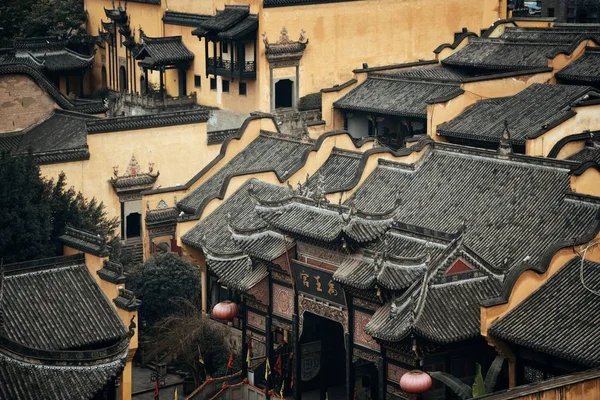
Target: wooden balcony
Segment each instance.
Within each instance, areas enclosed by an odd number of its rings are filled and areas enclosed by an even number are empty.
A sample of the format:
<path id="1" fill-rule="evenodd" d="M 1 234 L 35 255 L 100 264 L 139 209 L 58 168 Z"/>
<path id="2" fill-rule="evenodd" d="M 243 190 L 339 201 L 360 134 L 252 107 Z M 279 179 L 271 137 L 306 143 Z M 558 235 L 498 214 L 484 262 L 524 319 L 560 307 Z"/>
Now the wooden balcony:
<path id="1" fill-rule="evenodd" d="M 212 74 L 237 79 L 252 79 L 252 80 L 256 79 L 256 65 L 255 61 L 246 61 L 242 63 L 237 61 L 226 60 L 219 57 L 207 57 L 207 74 Z"/>

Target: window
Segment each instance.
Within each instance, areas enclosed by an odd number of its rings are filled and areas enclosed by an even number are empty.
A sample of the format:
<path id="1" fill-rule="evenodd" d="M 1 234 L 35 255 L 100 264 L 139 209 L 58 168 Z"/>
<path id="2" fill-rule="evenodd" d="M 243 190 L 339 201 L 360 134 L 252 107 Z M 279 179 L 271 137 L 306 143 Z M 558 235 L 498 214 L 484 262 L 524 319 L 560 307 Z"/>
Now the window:
<path id="1" fill-rule="evenodd" d="M 225 92 L 229 92 L 230 81 L 224 80 L 222 82 L 222 91 Z"/>
<path id="2" fill-rule="evenodd" d="M 239 95 L 246 95 L 247 93 L 247 87 L 245 82 L 239 82 Z"/>
<path id="3" fill-rule="evenodd" d="M 222 42 L 221 45 L 222 52 L 223 54 L 227 54 L 228 52 L 228 44 Z"/>
<path id="4" fill-rule="evenodd" d="M 548 8 L 548 17 L 553 17 L 555 16 L 555 12 L 554 8 Z"/>
<path id="5" fill-rule="evenodd" d="M 197 87 L 201 87 L 201 77 L 198 75 L 194 75 L 194 86 Z"/>
<path id="6" fill-rule="evenodd" d="M 217 85 L 216 78 L 210 78 L 210 89 L 213 90 L 217 90 Z"/>

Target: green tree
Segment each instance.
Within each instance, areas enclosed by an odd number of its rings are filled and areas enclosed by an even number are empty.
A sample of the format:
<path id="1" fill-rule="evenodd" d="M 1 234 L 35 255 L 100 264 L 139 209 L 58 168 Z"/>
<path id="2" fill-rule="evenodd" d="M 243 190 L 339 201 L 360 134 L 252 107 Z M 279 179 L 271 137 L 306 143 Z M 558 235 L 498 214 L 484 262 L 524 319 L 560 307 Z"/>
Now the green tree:
<path id="1" fill-rule="evenodd" d="M 72 188 L 66 188 L 66 176 L 61 173 L 56 181 L 43 179 L 40 170 L 31 155 L 14 157 L 3 151 L 0 155 L 0 257 L 7 263 L 60 255 L 62 246 L 58 238 L 63 234 L 66 223 L 106 236 L 111 236 L 113 231 L 119 224 L 116 218 L 108 219 L 103 204 L 93 199 L 89 202 Z"/>
<path id="2" fill-rule="evenodd" d="M 152 326 L 163 319 L 177 314 L 180 300 L 186 300 L 198 308 L 201 296 L 201 283 L 198 269 L 175 254 L 170 253 L 156 255 L 133 269 L 128 279 L 128 288 L 132 289 L 142 302 L 139 311 L 141 320 L 144 320 L 147 325 Z"/>
<path id="3" fill-rule="evenodd" d="M 432 377 L 440 381 L 450 388 L 455 394 L 463 400 L 467 400 L 488 394 L 493 392 L 495 387 L 504 362 L 504 357 L 498 355 L 491 364 L 484 380 L 482 373 L 482 369 L 480 364 L 476 363 L 476 373 L 473 385 L 470 387 L 458 378 L 445 372 L 435 371 L 429 373 Z"/>
<path id="4" fill-rule="evenodd" d="M 178 312 L 161 320 L 154 327 L 155 331 L 151 341 L 153 348 L 165 349 L 193 375 L 196 385 L 200 384 L 207 376 L 218 377 L 234 373 L 240 370 L 243 361 L 240 354 L 234 354 L 234 371 L 227 368 L 230 352 L 225 340 L 226 328 L 205 316 L 189 301 L 180 300 L 175 302 L 178 306 Z M 200 361 L 200 353 L 201 351 L 202 362 Z"/>
<path id="5" fill-rule="evenodd" d="M 89 36 L 86 31 L 87 14 L 84 8 L 83 0 L 2 0 L 0 4 L 0 47 L 9 47 L 15 37 L 58 36 L 66 36 L 74 43 L 80 43 L 89 41 Z"/>

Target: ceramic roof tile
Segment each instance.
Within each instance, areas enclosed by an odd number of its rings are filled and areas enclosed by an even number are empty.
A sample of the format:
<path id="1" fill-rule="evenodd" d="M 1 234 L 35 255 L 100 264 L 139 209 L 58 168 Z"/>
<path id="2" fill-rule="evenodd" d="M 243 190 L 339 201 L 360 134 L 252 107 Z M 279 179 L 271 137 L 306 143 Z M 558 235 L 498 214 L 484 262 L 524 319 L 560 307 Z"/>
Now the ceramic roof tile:
<path id="1" fill-rule="evenodd" d="M 205 205 L 212 199 L 218 196 L 223 188 L 223 184 L 232 176 L 236 174 L 270 170 L 274 171 L 282 180 L 286 180 L 293 170 L 301 163 L 305 153 L 313 144 L 266 134 L 262 134 L 236 155 L 236 156 L 202 184 L 177 203 L 177 207 L 189 213 L 201 213 Z"/>
<path id="2" fill-rule="evenodd" d="M 49 400 L 74 399 L 90 399 L 95 397 L 107 384 L 113 378 L 121 373 L 125 365 L 125 360 L 117 360 L 99 363 L 95 365 L 78 365 L 74 363 L 67 365 L 44 365 L 23 361 L 0 354 L 0 399 L 24 399 L 41 398 Z"/>
<path id="3" fill-rule="evenodd" d="M 442 64 L 455 67 L 469 67 L 494 70 L 501 70 L 505 71 L 533 69 L 548 67 L 549 59 L 553 58 L 556 53 L 560 51 L 565 51 L 570 47 L 570 43 L 535 43 L 515 42 L 498 39 L 470 39 L 469 43 L 464 47 L 449 56 L 442 61 Z"/>
<path id="4" fill-rule="evenodd" d="M 370 77 L 363 83 L 335 102 L 334 107 L 341 109 L 410 117 L 427 118 L 427 102 L 450 96 L 456 96 L 462 93 L 458 84 L 438 83 L 419 81 L 414 81 L 377 77 Z"/>
<path id="5" fill-rule="evenodd" d="M 37 125 L 25 131 L 18 148 L 15 152 L 24 153 L 31 149 L 34 154 L 38 153 L 57 152 L 83 148 L 87 148 L 87 140 L 86 121 L 95 120 L 97 119 L 91 116 L 82 114 L 55 110 L 51 116 Z"/>
<path id="6" fill-rule="evenodd" d="M 586 48 L 585 53 L 577 59 L 555 74 L 557 79 L 562 80 L 575 81 L 585 83 L 592 83 L 597 84 L 600 80 L 600 50 L 593 48 Z"/>
<path id="7" fill-rule="evenodd" d="M 157 38 L 143 37 L 143 43 L 135 57 L 138 59 L 143 59 L 147 57 L 151 58 L 154 65 L 163 65 L 190 61 L 194 59 L 194 54 L 183 44 L 181 36 L 174 36 L 170 37 L 161 37 Z"/>
<path id="8" fill-rule="evenodd" d="M 431 65 L 408 68 L 402 68 L 383 71 L 376 74 L 378 75 L 401 78 L 408 79 L 442 81 L 453 82 L 459 82 L 463 79 L 471 76 L 472 75 L 462 70 L 438 64 L 439 65 Z"/>
<path id="9" fill-rule="evenodd" d="M 600 147 L 598 144 L 594 144 L 585 147 L 580 151 L 568 157 L 568 160 L 580 162 L 581 163 L 589 161 L 600 163 Z"/>
<path id="10" fill-rule="evenodd" d="M 400 298 L 394 299 L 380 308 L 365 327 L 365 332 L 379 339 L 391 341 L 398 341 L 415 334 L 437 343 L 450 343 L 469 339 L 480 335 L 480 301 L 498 295 L 501 287 L 501 277 L 493 274 L 486 265 L 481 264 L 471 257 L 469 249 L 462 247 L 462 237 L 458 237 L 436 258 L 427 263 L 427 271 L 420 280 L 415 282 Z M 471 273 L 449 277 L 444 272 L 459 258 L 467 258 L 472 264 L 474 269 Z"/>
<path id="11" fill-rule="evenodd" d="M 4 313 L 4 334 L 10 339 L 23 345 L 39 349 L 58 350 L 78 349 L 119 341 L 126 332 L 125 327 L 84 264 L 78 263 L 70 265 L 63 264 L 64 258 L 45 259 L 47 265 L 30 272 L 26 263 L 5 265 L 4 295 L 2 301 Z"/>
<path id="12" fill-rule="evenodd" d="M 287 188 L 283 188 L 251 179 L 244 184 L 230 197 L 226 200 L 214 211 L 181 237 L 184 243 L 197 248 L 203 248 L 214 254 L 224 255 L 241 253 L 241 248 L 235 242 L 229 229 L 229 223 L 237 229 L 247 230 L 264 228 L 267 224 L 255 213 L 254 204 L 248 192 L 248 188 L 251 182 L 255 193 L 260 198 L 277 200 L 289 196 Z M 228 223 L 227 219 L 228 213 L 232 217 Z"/>
<path id="13" fill-rule="evenodd" d="M 600 339 L 597 322 L 600 317 L 600 303 L 597 295 L 583 286 L 581 279 L 581 272 L 586 285 L 594 290 L 600 287 L 600 264 L 589 261 L 582 262 L 580 258 L 574 258 L 528 297 L 491 326 L 489 333 L 509 342 L 541 352 L 589 366 L 600 366 Z"/>
<path id="14" fill-rule="evenodd" d="M 478 254 L 497 268 L 506 269 L 527 256 L 531 257 L 531 263 L 537 263 L 548 246 L 564 240 L 580 237 L 594 226 L 598 204 L 570 200 L 566 197 L 570 190 L 570 178 L 568 169 L 556 162 L 546 165 L 528 157 L 515 158 L 511 162 L 497 157 L 488 151 L 470 151 L 458 146 L 436 144 L 415 167 L 382 162 L 355 192 L 357 208 L 365 212 L 385 212 L 400 200 L 395 215 L 396 221 L 444 232 L 455 232 L 462 223 L 466 224 L 465 243 Z"/>
<path id="15" fill-rule="evenodd" d="M 224 10 L 218 10 L 216 14 L 210 18 L 205 20 L 200 23 L 200 27 L 208 31 L 222 32 L 233 27 L 233 26 L 246 18 L 249 14 L 249 6 L 225 6 Z"/>
<path id="16" fill-rule="evenodd" d="M 569 106 L 595 89 L 587 86 L 580 86 L 545 84 L 533 84 L 515 95 L 507 98 L 478 101 L 453 119 L 438 126 L 437 130 L 440 135 L 461 138 L 493 142 L 499 142 L 504 130 L 504 121 L 507 121 L 512 144 L 525 144 L 526 138 L 534 138 L 574 115 L 574 113 Z"/>

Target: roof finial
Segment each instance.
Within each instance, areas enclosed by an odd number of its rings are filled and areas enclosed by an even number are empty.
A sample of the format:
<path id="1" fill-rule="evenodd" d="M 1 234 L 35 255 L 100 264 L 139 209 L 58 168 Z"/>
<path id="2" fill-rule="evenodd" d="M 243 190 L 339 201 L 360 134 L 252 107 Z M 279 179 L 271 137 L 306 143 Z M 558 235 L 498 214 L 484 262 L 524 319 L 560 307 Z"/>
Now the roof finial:
<path id="1" fill-rule="evenodd" d="M 498 153 L 503 156 L 507 156 L 511 154 L 512 152 L 512 147 L 510 143 L 510 139 L 511 139 L 510 133 L 508 129 L 508 123 L 506 119 L 504 121 L 504 130 L 502 135 L 500 141 L 498 149 Z"/>

